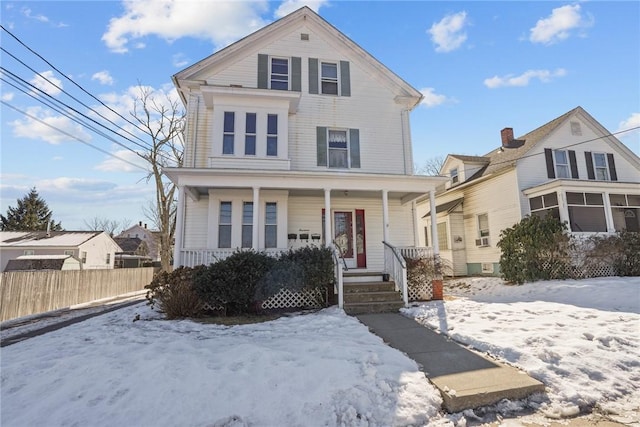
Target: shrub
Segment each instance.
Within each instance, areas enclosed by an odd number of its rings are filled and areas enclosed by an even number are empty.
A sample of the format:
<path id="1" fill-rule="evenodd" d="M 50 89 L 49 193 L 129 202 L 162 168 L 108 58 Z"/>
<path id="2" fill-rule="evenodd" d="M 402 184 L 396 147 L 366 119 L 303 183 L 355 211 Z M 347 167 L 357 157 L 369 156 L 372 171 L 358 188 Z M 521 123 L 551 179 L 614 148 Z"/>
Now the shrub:
<path id="1" fill-rule="evenodd" d="M 569 237 L 566 233 L 566 224 L 550 216 L 543 218 L 536 216 L 528 216 L 512 227 L 502 231 L 497 246 L 501 249 L 500 266 L 502 275 L 505 280 L 518 283 L 543 279 L 566 278 L 569 265 L 568 261 Z"/>
<path id="2" fill-rule="evenodd" d="M 593 247 L 588 255 L 592 258 L 597 258 L 609 265 L 612 265 L 619 276 L 640 276 L 640 233 L 623 230 L 614 235 L 601 237 L 601 236 L 592 237 Z"/>
<path id="3" fill-rule="evenodd" d="M 258 282 L 262 279 L 275 263 L 275 259 L 266 254 L 251 250 L 249 251 L 237 251 L 227 258 L 210 265 L 194 277 L 194 289 L 201 299 L 213 307 L 218 306 L 225 307 L 227 314 L 235 315 L 250 312 L 252 307 Z"/>
<path id="4" fill-rule="evenodd" d="M 321 290 L 320 294 L 314 293 L 317 297 L 316 304 L 322 306 L 327 304 L 326 297 L 329 292 L 333 292 L 334 272 L 333 254 L 328 247 L 305 246 L 295 250 L 290 250 L 281 254 L 279 261 L 297 266 L 295 271 L 300 270 L 302 274 L 301 276 L 293 276 L 287 287 L 293 291 L 308 291 Z"/>
<path id="5" fill-rule="evenodd" d="M 144 288 L 148 289 L 146 296 L 148 303 L 152 308 L 157 305 L 160 311 L 164 313 L 168 319 L 188 317 L 196 317 L 201 313 L 203 306 L 202 301 L 193 289 L 193 276 L 206 267 L 202 266 L 193 268 L 185 267 L 180 267 L 174 270 L 170 273 L 163 271 L 156 274 L 150 284 Z"/>

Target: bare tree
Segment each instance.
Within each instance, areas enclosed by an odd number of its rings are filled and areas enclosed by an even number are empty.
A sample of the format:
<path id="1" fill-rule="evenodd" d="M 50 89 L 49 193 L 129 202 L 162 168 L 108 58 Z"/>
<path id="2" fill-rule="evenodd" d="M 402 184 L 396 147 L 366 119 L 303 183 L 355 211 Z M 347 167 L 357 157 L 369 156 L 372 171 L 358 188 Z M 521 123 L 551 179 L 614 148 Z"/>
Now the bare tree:
<path id="1" fill-rule="evenodd" d="M 159 232 L 159 251 L 162 270 L 169 271 L 171 267 L 172 246 L 175 232 L 176 196 L 176 186 L 163 175 L 163 167 L 178 167 L 182 165 L 184 144 L 183 133 L 185 122 L 185 112 L 177 98 L 173 99 L 165 93 L 159 93 L 148 87 L 139 84 L 139 92 L 134 104 L 134 108 L 131 113 L 140 130 L 144 132 L 149 139 L 146 150 L 137 153 L 149 164 L 149 172 L 146 179 L 154 182 L 156 191 L 155 199 L 150 220 L 156 225 Z"/>
<path id="2" fill-rule="evenodd" d="M 446 159 L 442 156 L 438 156 L 427 159 L 422 166 L 415 165 L 415 174 L 418 175 L 436 176 L 440 174 L 440 171 Z"/>
<path id="3" fill-rule="evenodd" d="M 120 221 L 116 220 L 111 220 L 107 218 L 96 216 L 88 220 L 84 220 L 84 224 L 87 229 L 93 231 L 104 231 L 112 236 L 116 234 L 118 230 L 123 230 L 127 228 L 131 225 L 132 221 L 130 219 L 124 218 Z"/>

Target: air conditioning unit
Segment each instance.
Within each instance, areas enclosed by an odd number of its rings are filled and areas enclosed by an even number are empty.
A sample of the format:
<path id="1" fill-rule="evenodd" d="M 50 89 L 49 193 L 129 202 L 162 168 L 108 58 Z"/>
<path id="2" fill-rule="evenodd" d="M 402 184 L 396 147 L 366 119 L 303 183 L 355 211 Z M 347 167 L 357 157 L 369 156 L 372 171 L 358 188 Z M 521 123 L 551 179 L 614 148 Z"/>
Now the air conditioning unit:
<path id="1" fill-rule="evenodd" d="M 489 246 L 489 237 L 483 237 L 479 239 L 474 240 L 477 247 L 485 247 Z"/>

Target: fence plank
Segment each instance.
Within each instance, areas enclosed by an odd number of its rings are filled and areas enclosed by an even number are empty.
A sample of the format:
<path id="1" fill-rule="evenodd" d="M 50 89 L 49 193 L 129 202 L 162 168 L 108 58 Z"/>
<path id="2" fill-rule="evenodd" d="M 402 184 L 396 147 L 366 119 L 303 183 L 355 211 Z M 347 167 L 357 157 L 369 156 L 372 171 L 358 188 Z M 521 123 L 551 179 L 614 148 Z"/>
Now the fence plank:
<path id="1" fill-rule="evenodd" d="M 131 292 L 142 290 L 152 281 L 154 270 L 151 266 L 147 268 L 61 271 L 20 271 L 0 273 L 0 321 L 58 309 L 105 298 L 113 297 Z"/>

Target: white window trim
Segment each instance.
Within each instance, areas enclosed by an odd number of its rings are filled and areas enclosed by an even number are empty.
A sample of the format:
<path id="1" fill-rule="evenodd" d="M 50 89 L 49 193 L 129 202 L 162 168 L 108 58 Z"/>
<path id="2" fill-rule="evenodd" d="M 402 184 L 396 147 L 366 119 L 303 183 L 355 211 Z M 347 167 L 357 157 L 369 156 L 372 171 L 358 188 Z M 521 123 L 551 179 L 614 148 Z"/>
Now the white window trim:
<path id="1" fill-rule="evenodd" d="M 477 230 L 477 237 L 480 238 L 486 237 L 490 237 L 490 229 L 489 222 L 488 213 L 484 212 L 486 213 L 481 213 L 476 216 Z M 486 216 L 487 220 L 487 227 L 488 228 L 484 229 L 481 228 L 480 219 L 481 216 Z M 483 237 L 482 232 L 484 230 L 486 230 L 487 234 Z"/>
<path id="2" fill-rule="evenodd" d="M 571 168 L 570 163 L 569 154 L 567 150 L 557 149 L 553 149 L 553 156 L 554 170 L 557 178 L 563 179 L 567 179 L 572 177 L 571 172 Z M 567 163 L 563 164 L 558 162 L 555 154 L 560 152 L 564 152 Z M 562 177 L 560 173 L 559 167 L 566 167 L 566 176 Z"/>
<path id="3" fill-rule="evenodd" d="M 349 129 L 345 128 L 327 128 L 327 168 L 332 169 L 341 169 L 345 170 L 347 169 L 351 169 L 351 155 L 350 134 Z M 347 166 L 343 167 L 331 166 L 330 161 L 330 153 L 332 149 L 335 150 L 346 150 L 347 158 Z M 331 148 L 329 135 L 331 131 L 338 132 L 344 132 L 346 136 L 346 149 L 338 148 Z"/>
<path id="4" fill-rule="evenodd" d="M 324 60 L 319 59 L 318 64 L 319 69 L 318 72 L 318 90 L 319 94 L 323 95 L 336 96 L 340 96 L 341 92 L 341 78 L 340 61 Z M 322 84 L 324 80 L 325 81 L 334 83 L 334 79 L 324 79 L 322 73 L 322 64 L 330 64 L 336 66 L 336 77 L 335 81 L 337 84 L 337 94 L 324 93 Z"/>
<path id="5" fill-rule="evenodd" d="M 455 184 L 459 183 L 459 176 L 458 169 L 457 167 L 450 170 L 451 180 L 452 185 Z"/>
<path id="6" fill-rule="evenodd" d="M 286 60 L 287 62 L 287 90 L 291 90 L 291 58 L 287 57 L 275 56 L 269 56 L 268 61 L 268 85 L 269 89 L 273 89 L 272 82 L 272 75 L 273 77 L 272 69 L 273 59 Z M 283 74 L 276 74 L 276 76 L 283 76 Z M 274 89 L 275 90 L 285 90 L 283 89 Z"/>
<path id="7" fill-rule="evenodd" d="M 607 153 L 601 152 L 592 152 L 592 162 L 594 173 L 595 179 L 598 181 L 610 181 L 611 179 L 610 170 L 608 162 L 608 158 Z M 601 155 L 604 157 L 604 161 L 605 165 L 604 167 L 605 168 L 596 166 L 596 155 Z M 598 178 L 598 170 L 601 169 L 605 169 L 606 175 L 605 179 L 603 180 Z"/>

